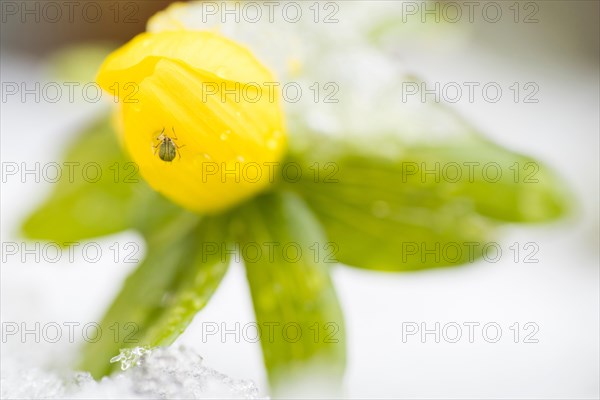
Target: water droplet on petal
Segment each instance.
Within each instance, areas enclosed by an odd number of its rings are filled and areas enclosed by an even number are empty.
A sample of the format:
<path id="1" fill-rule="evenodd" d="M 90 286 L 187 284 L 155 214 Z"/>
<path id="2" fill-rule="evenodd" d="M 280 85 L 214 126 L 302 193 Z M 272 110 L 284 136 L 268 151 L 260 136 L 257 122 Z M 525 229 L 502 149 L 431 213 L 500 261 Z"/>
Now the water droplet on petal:
<path id="1" fill-rule="evenodd" d="M 227 71 L 225 67 L 218 67 L 216 71 L 216 75 L 221 78 L 225 78 L 226 73 Z"/>
<path id="2" fill-rule="evenodd" d="M 227 130 L 223 132 L 222 132 L 220 136 L 220 139 L 223 141 L 227 140 L 230 134 L 231 134 L 231 130 Z"/>
<path id="3" fill-rule="evenodd" d="M 267 147 L 271 150 L 275 150 L 277 148 L 277 144 L 278 144 L 277 140 L 273 139 L 269 139 L 266 144 L 267 144 Z"/>

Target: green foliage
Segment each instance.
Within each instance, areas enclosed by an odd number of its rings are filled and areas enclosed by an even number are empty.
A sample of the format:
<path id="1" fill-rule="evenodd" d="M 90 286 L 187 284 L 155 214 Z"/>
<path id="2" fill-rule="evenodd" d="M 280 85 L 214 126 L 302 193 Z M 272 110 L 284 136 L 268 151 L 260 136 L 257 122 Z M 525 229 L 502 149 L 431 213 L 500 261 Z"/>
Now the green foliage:
<path id="1" fill-rule="evenodd" d="M 124 156 L 115 136 L 110 128 L 108 119 L 104 118 L 83 132 L 65 155 L 65 166 L 72 165 L 73 170 L 87 172 L 68 174 L 62 174 L 51 195 L 22 225 L 23 232 L 28 238 L 52 240 L 60 243 L 79 240 L 116 233 L 131 228 L 137 207 L 136 196 L 144 191 L 137 173 L 137 167 Z"/>
<path id="2" fill-rule="evenodd" d="M 168 226 L 162 227 L 166 233 L 149 240 L 147 257 L 126 281 L 121 291 L 105 315 L 100 325 L 103 332 L 118 332 L 118 335 L 103 335 L 98 342 L 86 343 L 80 368 L 90 372 L 98 379 L 112 371 L 107 361 L 123 348 L 142 346 L 152 347 L 169 345 L 182 333 L 198 311 L 204 307 L 220 283 L 227 269 L 229 260 L 218 254 L 206 254 L 204 244 L 217 242 L 222 243 L 228 241 L 222 227 L 222 221 L 217 217 L 198 218 L 183 212 L 178 217 L 170 221 Z"/>
<path id="3" fill-rule="evenodd" d="M 316 149 L 310 149 L 289 159 L 304 173 L 297 183 L 295 178 L 285 186 L 301 195 L 315 212 L 331 240 L 339 246 L 338 260 L 347 265 L 378 270 L 405 271 L 473 262 L 475 254 L 481 256 L 481 246 L 490 239 L 495 227 L 501 222 L 539 222 L 553 219 L 565 212 L 566 202 L 553 175 L 542 165 L 530 158 L 518 155 L 487 142 L 474 140 L 454 146 L 409 146 L 403 149 L 398 157 L 379 157 L 347 144 L 322 140 Z M 437 249 L 438 258 L 419 249 Z M 439 257 L 444 248 L 449 249 L 445 257 Z"/>
<path id="4" fill-rule="evenodd" d="M 92 43 L 88 42 L 84 44 L 68 46 L 53 54 L 49 62 L 50 69 L 57 79 L 68 82 L 77 82 L 83 84 L 87 84 L 90 82 L 94 82 L 96 71 L 108 54 L 118 47 L 118 43 L 102 42 L 96 42 Z"/>
<path id="5" fill-rule="evenodd" d="M 345 362 L 345 337 L 342 313 L 329 274 L 329 264 L 319 249 L 327 246 L 327 239 L 318 221 L 300 197 L 291 193 L 282 192 L 263 195 L 241 207 L 236 216 L 241 230 L 239 234 L 242 248 L 249 249 L 257 244 L 261 249 L 256 252 L 248 250 L 243 252 L 245 265 L 258 325 L 266 332 L 273 326 L 272 335 L 261 342 L 265 362 L 272 386 L 276 388 L 279 382 L 305 380 L 313 385 L 317 382 L 334 388 L 341 383 Z"/>
<path id="6" fill-rule="evenodd" d="M 451 146 L 409 146 L 401 149 L 396 157 L 365 151 L 346 142 L 322 139 L 312 148 L 291 154 L 288 163 L 296 163 L 304 173 L 298 182 L 280 182 L 268 192 L 220 216 L 198 216 L 181 209 L 150 189 L 137 174 L 136 168 L 123 152 L 107 121 L 102 120 L 85 131 L 66 153 L 65 161 L 82 164 L 96 163 L 103 174 L 97 181 L 60 179 L 50 196 L 23 224 L 23 232 L 28 238 L 50 240 L 61 243 L 77 241 L 130 229 L 139 230 L 148 245 L 147 257 L 128 278 L 101 322 L 102 331 L 116 333 L 103 336 L 98 342 L 85 344 L 80 367 L 98 379 L 115 369 L 108 361 L 122 349 L 138 346 L 160 346 L 172 343 L 210 299 L 226 272 L 230 260 L 221 252 L 212 251 L 211 245 L 280 243 L 278 250 L 255 259 L 244 253 L 247 275 L 258 324 L 297 324 L 304 334 L 296 341 L 281 336 L 261 342 L 266 368 L 273 388 L 286 379 L 318 378 L 334 386 L 340 382 L 345 362 L 345 334 L 343 317 L 329 274 L 331 255 L 344 264 L 373 270 L 408 271 L 470 262 L 469 254 L 462 254 L 454 260 L 416 257 L 405 244 L 410 243 L 432 248 L 450 243 L 481 242 L 489 239 L 498 225 L 509 222 L 539 222 L 554 219 L 564 213 L 566 203 L 552 172 L 530 158 L 518 155 L 482 140 Z M 464 162 L 497 163 L 504 174 L 494 183 L 478 174 L 471 178 L 465 174 L 455 180 L 425 178 L 413 168 Z M 290 242 L 302 248 L 302 256 L 297 259 L 280 250 Z M 516 163 L 520 172 L 516 178 L 511 168 Z"/>

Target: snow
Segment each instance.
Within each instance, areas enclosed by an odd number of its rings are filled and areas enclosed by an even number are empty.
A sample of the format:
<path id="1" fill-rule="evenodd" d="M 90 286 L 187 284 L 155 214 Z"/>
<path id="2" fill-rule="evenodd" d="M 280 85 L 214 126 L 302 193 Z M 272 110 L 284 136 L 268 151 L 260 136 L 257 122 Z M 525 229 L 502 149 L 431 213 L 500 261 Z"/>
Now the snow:
<path id="1" fill-rule="evenodd" d="M 202 358 L 192 350 L 181 346 L 168 348 L 159 348 L 151 350 L 139 348 L 129 349 L 113 360 L 122 363 L 122 371 L 96 382 L 89 373 L 68 371 L 61 373 L 36 367 L 25 365 L 15 359 L 3 360 L 4 364 L 1 381 L 1 397 L 13 399 L 31 398 L 50 399 L 80 399 L 91 398 L 124 399 L 170 398 L 185 399 L 223 398 L 232 399 L 257 399 L 259 394 L 258 389 L 252 381 L 236 380 L 205 366 Z"/>

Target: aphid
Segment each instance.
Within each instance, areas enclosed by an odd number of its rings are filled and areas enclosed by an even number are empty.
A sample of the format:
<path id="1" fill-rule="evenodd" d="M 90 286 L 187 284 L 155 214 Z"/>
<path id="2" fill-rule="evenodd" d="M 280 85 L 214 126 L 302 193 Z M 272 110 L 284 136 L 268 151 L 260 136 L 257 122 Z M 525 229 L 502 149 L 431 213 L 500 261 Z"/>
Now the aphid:
<path id="1" fill-rule="evenodd" d="M 173 138 L 167 136 L 164 132 L 164 127 L 157 139 L 160 142 L 153 147 L 155 148 L 154 155 L 158 151 L 159 158 L 166 162 L 172 162 L 177 154 L 181 159 L 181 156 L 177 150 L 186 145 L 179 146 L 174 142 L 178 139 L 175 133 L 174 128 L 172 128 L 173 134 Z"/>

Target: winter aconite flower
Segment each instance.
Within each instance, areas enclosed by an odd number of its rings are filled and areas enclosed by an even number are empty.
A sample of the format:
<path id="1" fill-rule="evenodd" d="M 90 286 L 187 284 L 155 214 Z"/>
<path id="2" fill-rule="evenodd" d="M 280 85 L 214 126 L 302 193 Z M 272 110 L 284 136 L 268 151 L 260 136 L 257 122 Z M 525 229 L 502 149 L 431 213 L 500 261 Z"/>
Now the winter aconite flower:
<path id="1" fill-rule="evenodd" d="M 124 144 L 145 179 L 153 188 L 187 209 L 203 213 L 218 212 L 254 195 L 273 180 L 273 168 L 284 154 L 286 138 L 284 133 L 282 112 L 276 91 L 268 90 L 275 80 L 271 73 L 246 49 L 234 42 L 212 32 L 180 30 L 141 34 L 109 56 L 101 66 L 97 79 L 100 86 L 118 98 L 120 105 L 117 125 L 121 127 Z"/>
<path id="2" fill-rule="evenodd" d="M 120 100 L 113 122 L 124 146 L 120 146 L 106 116 L 81 133 L 66 152 L 65 165 L 85 160 L 113 173 L 117 164 L 126 162 L 125 147 L 148 183 L 175 203 L 205 215 L 195 216 L 156 195 L 127 167 L 127 181 L 105 173 L 97 183 L 61 177 L 51 196 L 22 225 L 27 238 L 69 244 L 135 229 L 147 244 L 145 257 L 126 280 L 97 327 L 100 335 L 84 344 L 77 368 L 99 379 L 117 370 L 119 360 L 124 367 L 148 349 L 172 345 L 217 292 L 231 264 L 243 264 L 256 320 L 254 342 L 259 340 L 273 397 L 340 397 L 345 368 L 347 339 L 344 316 L 331 273 L 340 264 L 371 271 L 403 273 L 474 263 L 479 257 L 488 260 L 486 248 L 502 226 L 554 220 L 567 212 L 566 187 L 549 168 L 530 157 L 508 151 L 479 134 L 464 118 L 439 102 L 405 99 L 404 83 L 421 81 L 412 72 L 400 70 L 398 53 L 410 57 L 413 42 L 401 20 L 403 8 L 390 1 L 368 10 L 357 2 L 345 2 L 340 24 L 315 23 L 313 2 L 302 2 L 299 23 L 269 15 L 271 7 L 262 9 L 263 19 L 249 23 L 230 16 L 251 3 L 222 1 L 221 16 L 203 0 L 174 5 L 150 19 L 147 31 L 107 57 L 97 78 L 100 85 Z M 293 82 L 305 89 L 301 101 L 294 103 L 282 86 Z M 286 101 L 287 137 L 278 95 Z M 379 326 L 373 325 L 370 340 L 381 340 Z M 277 72 L 282 88 L 258 59 Z M 122 262 L 132 262 L 127 247 L 123 247 Z M 276 175 L 282 181 L 265 190 Z M 491 177 L 484 170 L 494 165 Z"/>

